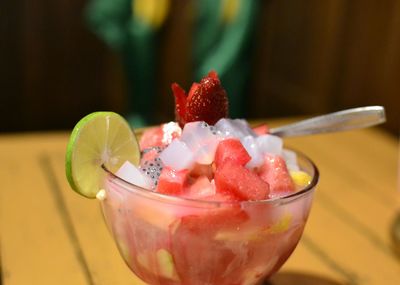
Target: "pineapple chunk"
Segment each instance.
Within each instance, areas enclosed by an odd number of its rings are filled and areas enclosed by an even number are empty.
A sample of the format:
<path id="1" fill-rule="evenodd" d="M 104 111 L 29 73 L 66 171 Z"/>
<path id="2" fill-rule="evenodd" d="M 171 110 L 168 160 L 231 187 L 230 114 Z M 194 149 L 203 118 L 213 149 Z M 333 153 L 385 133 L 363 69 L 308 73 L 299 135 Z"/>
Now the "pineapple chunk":
<path id="1" fill-rule="evenodd" d="M 292 179 L 297 186 L 302 188 L 305 187 L 310 184 L 312 178 L 311 177 L 309 174 L 303 171 L 290 171 L 290 175 Z"/>
<path id="2" fill-rule="evenodd" d="M 157 262 L 158 266 L 159 274 L 164 277 L 175 281 L 179 281 L 179 278 L 176 271 L 174 262 L 173 257 L 170 252 L 165 249 L 159 249 L 156 254 Z"/>

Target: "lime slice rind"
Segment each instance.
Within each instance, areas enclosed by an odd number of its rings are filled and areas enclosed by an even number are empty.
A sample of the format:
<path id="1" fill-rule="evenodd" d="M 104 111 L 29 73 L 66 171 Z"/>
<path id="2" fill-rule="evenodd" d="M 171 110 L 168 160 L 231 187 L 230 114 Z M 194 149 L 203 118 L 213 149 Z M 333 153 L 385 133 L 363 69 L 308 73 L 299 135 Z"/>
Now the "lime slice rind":
<path id="1" fill-rule="evenodd" d="M 133 131 L 125 119 L 118 114 L 113 112 L 94 112 L 84 117 L 77 123 L 72 132 L 67 146 L 65 167 L 67 179 L 72 189 L 84 196 L 90 198 L 95 198 L 97 193 L 101 187 L 103 171 L 100 166 L 104 164 L 112 171 L 116 171 L 125 161 L 129 161 L 135 165 L 138 165 L 140 160 L 140 152 L 139 145 Z"/>

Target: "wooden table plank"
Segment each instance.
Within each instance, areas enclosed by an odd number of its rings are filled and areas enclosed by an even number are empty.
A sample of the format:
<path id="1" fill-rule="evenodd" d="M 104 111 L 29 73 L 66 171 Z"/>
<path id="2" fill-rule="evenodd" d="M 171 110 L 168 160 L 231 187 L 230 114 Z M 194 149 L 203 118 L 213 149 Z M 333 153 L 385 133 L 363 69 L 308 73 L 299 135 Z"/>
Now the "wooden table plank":
<path id="1" fill-rule="evenodd" d="M 394 284 L 400 280 L 399 261 L 391 249 L 389 231 L 396 209 L 400 209 L 398 201 L 399 195 L 395 190 L 397 179 L 397 145 L 395 141 L 379 132 L 370 130 L 359 131 L 340 134 L 317 136 L 303 145 L 303 139 L 296 139 L 290 143 L 300 148 L 309 155 L 316 158 L 316 162 L 322 174 L 310 220 L 307 226 L 305 236 L 310 238 L 323 250 L 330 253 L 331 258 L 348 271 L 350 281 L 363 284 L 380 284 L 384 279 L 389 284 Z M 376 155 L 371 155 L 367 148 L 372 145 L 375 149 L 382 150 Z M 366 139 L 372 143 L 368 146 L 364 143 Z M 384 199 L 376 199 L 377 195 L 383 195 Z M 354 176 L 362 177 L 354 182 Z M 346 164 L 346 172 L 342 171 Z M 343 258 L 351 255 L 351 258 Z"/>
<path id="2" fill-rule="evenodd" d="M 334 207 L 337 210 L 348 216 L 367 230 L 376 232 L 377 236 L 388 244 L 390 243 L 390 238 L 387 230 L 394 217 L 393 207 L 400 209 L 399 198 L 399 194 L 395 191 L 397 178 L 397 158 L 393 154 L 397 149 L 397 144 L 393 144 L 390 152 L 380 154 L 379 159 L 385 163 L 382 163 L 375 157 L 368 155 L 364 155 L 364 149 L 359 147 L 359 141 L 348 140 L 347 145 L 340 145 L 340 139 L 332 140 L 327 137 L 325 141 L 310 142 L 310 155 L 318 157 L 319 161 L 319 167 L 322 174 L 321 183 L 327 191 L 319 191 L 321 200 L 322 198 L 330 208 Z M 339 165 L 336 157 L 341 154 L 344 155 Z M 331 147 L 335 147 L 335 152 L 325 151 Z M 348 164 L 346 171 L 343 171 L 343 164 Z M 363 178 L 354 180 L 355 175 Z M 355 134 L 349 133 L 346 137 L 351 137 Z M 379 171 L 383 164 L 385 171 Z M 325 185 L 324 181 L 329 181 L 329 185 Z M 364 175 L 367 173 L 372 173 L 372 175 Z M 336 135 L 340 137 L 343 135 Z"/>
<path id="3" fill-rule="evenodd" d="M 120 284 L 127 284 L 128 279 L 131 284 L 137 285 L 146 284 L 133 275 L 120 256 L 112 238 L 111 234 L 107 229 L 103 219 L 98 199 L 89 200 L 73 192 L 70 188 L 64 174 L 64 153 L 48 153 L 48 162 L 57 181 L 57 191 L 60 191 L 74 224 L 80 245 L 84 252 L 85 258 L 93 278 L 93 283 L 97 285 Z"/>
<path id="4" fill-rule="evenodd" d="M 80 247 L 74 243 L 63 221 L 62 215 L 58 209 L 58 205 L 41 167 L 41 160 L 40 153 L 45 150 L 41 145 L 31 142 L 26 136 L 8 140 L 2 138 L 0 146 L 1 154 L 0 170 L 2 182 L 0 212 L 1 242 L 2 276 L 4 285 L 39 284 L 90 284 L 90 276 L 82 264 Z"/>
<path id="5" fill-rule="evenodd" d="M 296 249 L 292 255 L 285 264 L 278 274 L 285 273 L 294 273 L 298 275 L 318 276 L 318 277 L 334 281 L 340 284 L 346 283 L 347 279 L 344 275 L 323 256 L 309 244 L 309 240 L 304 239 L 304 236 L 300 242 Z M 275 285 L 280 285 L 280 283 L 272 283 Z M 306 230 L 305 235 L 306 235 L 308 230 Z"/>

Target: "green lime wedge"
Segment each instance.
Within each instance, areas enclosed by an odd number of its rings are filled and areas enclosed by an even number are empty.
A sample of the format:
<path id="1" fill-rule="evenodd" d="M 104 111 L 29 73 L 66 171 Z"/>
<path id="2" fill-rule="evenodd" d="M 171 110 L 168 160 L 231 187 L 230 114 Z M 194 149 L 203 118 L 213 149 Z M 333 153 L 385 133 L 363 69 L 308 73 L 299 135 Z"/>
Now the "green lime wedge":
<path id="1" fill-rule="evenodd" d="M 123 117 L 116 113 L 110 112 L 95 112 L 86 116 L 79 121 L 74 128 L 71 134 L 67 148 L 65 165 L 67 178 L 70 185 L 73 190 L 82 195 L 89 198 L 95 198 L 101 187 L 102 178 L 104 171 L 101 167 L 102 163 L 110 170 L 114 172 L 126 161 L 130 161 L 133 165 L 138 165 L 140 160 L 140 151 L 138 143 L 133 131 Z"/>

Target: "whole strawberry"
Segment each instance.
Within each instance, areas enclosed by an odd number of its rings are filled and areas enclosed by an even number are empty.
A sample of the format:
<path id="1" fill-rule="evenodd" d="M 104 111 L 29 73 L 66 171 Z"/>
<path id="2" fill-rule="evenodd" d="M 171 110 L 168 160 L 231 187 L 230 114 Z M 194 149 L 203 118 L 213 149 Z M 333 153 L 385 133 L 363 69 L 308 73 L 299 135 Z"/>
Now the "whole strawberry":
<path id="1" fill-rule="evenodd" d="M 216 72 L 211 70 L 208 75 L 201 79 L 200 83 L 193 83 L 188 94 L 176 83 L 173 83 L 171 87 L 175 98 L 175 110 L 176 120 L 180 125 L 181 127 L 188 122 L 199 121 L 204 121 L 211 125 L 213 125 L 220 119 L 228 116 L 228 100 L 226 92 L 223 88 Z"/>

